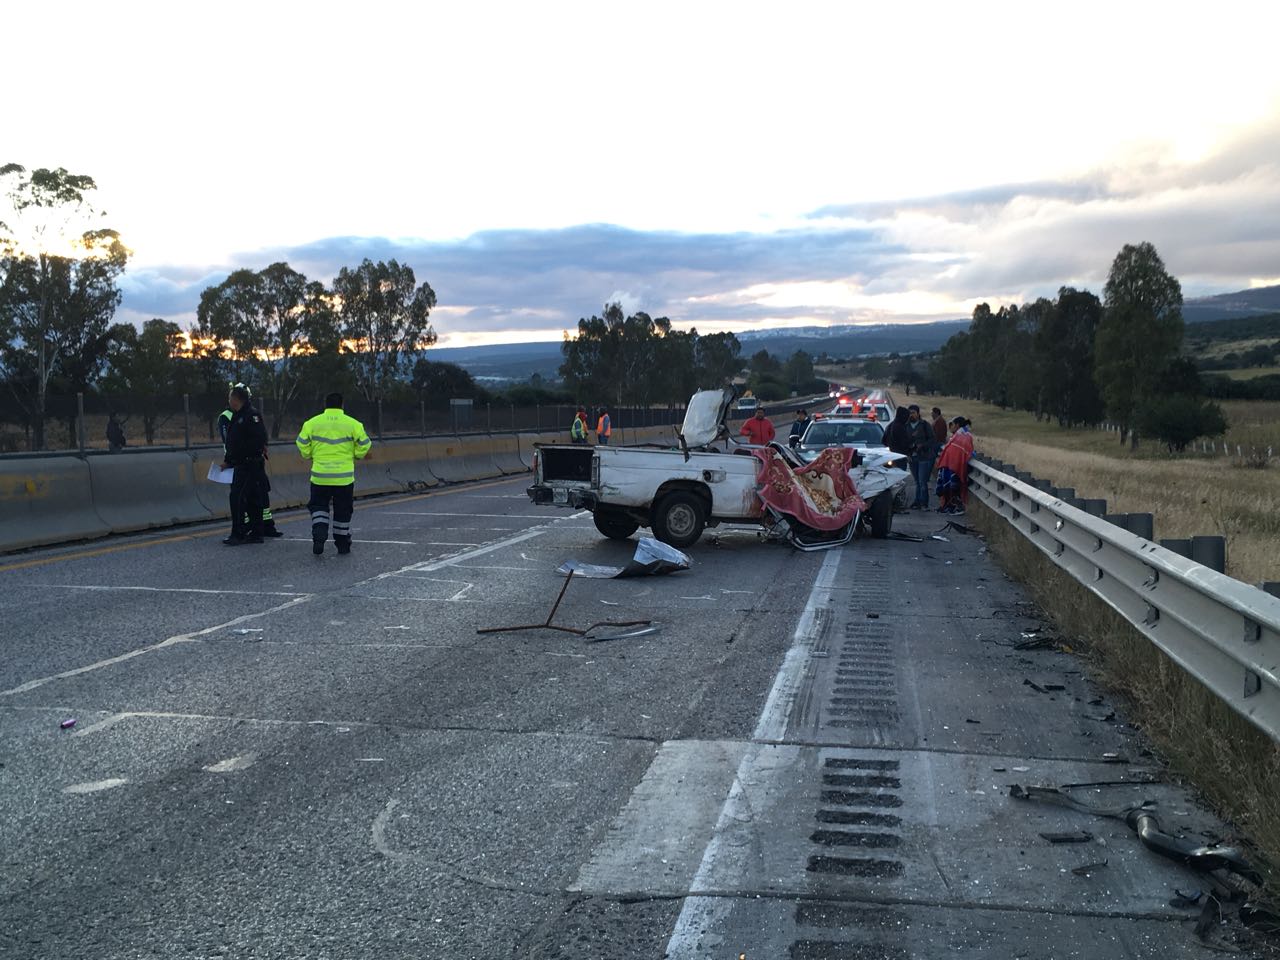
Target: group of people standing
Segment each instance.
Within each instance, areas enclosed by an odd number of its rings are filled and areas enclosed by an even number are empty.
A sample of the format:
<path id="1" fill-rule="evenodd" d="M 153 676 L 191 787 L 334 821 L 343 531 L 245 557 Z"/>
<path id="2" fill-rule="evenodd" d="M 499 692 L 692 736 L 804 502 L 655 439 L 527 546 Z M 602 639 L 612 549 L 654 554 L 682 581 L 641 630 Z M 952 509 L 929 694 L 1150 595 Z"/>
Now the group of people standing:
<path id="1" fill-rule="evenodd" d="M 571 442 L 575 444 L 589 444 L 589 425 L 587 412 L 585 406 L 578 406 L 570 430 Z M 606 407 L 599 407 L 598 412 L 596 431 L 598 445 L 608 445 L 611 437 L 612 429 L 611 418 Z"/>
<path id="2" fill-rule="evenodd" d="M 362 424 L 343 412 L 343 395 L 332 392 L 325 397 L 325 410 L 304 423 L 295 443 L 301 457 L 311 463 L 308 509 L 312 520 L 312 547 L 314 555 L 322 555 L 331 530 L 338 554 L 350 554 L 352 541 L 350 524 L 353 512 L 355 461 L 368 459 L 372 444 Z M 222 542 L 230 547 L 264 542 L 265 538 L 283 536 L 274 523 L 269 500 L 270 482 L 267 472 L 268 438 L 263 418 L 253 405 L 250 390 L 243 384 L 235 384 L 228 394 L 228 408 L 220 415 L 218 423 L 224 450 L 222 468 L 233 470 L 230 491 L 231 534 Z"/>
<path id="3" fill-rule="evenodd" d="M 930 483 L 936 464 L 937 474 L 935 492 L 939 502 L 939 512 L 955 515 L 964 513 L 967 496 L 967 465 L 974 451 L 969 419 L 959 415 L 948 422 L 938 407 L 931 408 L 931 420 L 925 420 L 918 405 L 897 408 L 894 419 L 885 430 L 884 442 L 893 452 L 908 456 L 915 485 L 915 496 L 910 508 L 914 510 L 928 510 Z"/>

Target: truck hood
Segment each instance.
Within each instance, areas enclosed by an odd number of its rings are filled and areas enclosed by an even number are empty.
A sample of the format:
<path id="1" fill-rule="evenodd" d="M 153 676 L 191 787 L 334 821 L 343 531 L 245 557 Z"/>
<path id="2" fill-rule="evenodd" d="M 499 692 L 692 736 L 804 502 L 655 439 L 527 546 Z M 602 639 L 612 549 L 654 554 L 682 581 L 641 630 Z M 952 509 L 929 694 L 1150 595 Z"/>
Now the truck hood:
<path id="1" fill-rule="evenodd" d="M 733 398 L 733 390 L 725 389 L 700 391 L 691 396 L 680 432 L 688 448 L 703 447 L 716 439 Z"/>

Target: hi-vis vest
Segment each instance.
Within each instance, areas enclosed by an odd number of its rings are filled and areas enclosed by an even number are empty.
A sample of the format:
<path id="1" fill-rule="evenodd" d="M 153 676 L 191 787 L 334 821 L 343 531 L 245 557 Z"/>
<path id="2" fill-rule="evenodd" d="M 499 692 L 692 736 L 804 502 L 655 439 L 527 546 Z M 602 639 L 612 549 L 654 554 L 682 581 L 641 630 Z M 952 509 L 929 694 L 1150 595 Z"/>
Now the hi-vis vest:
<path id="1" fill-rule="evenodd" d="M 597 433 L 606 437 L 611 437 L 611 421 L 608 414 L 604 414 L 599 417 L 597 427 Z"/>
<path id="2" fill-rule="evenodd" d="M 302 457 L 312 462 L 310 482 L 319 485 L 343 486 L 355 482 L 355 460 L 364 458 L 372 446 L 362 424 L 338 408 L 327 408 L 324 412 L 305 422 L 295 442 Z"/>
<path id="3" fill-rule="evenodd" d="M 574 420 L 571 429 L 571 437 L 577 439 L 586 439 L 587 425 L 584 417 L 580 414 L 575 414 Z"/>

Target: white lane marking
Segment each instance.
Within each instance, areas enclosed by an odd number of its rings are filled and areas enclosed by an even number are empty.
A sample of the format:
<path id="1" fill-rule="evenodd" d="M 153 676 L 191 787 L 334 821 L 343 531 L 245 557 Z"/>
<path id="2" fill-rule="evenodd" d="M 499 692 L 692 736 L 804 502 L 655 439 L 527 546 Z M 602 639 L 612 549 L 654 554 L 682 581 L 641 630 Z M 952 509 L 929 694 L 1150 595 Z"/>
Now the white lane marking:
<path id="1" fill-rule="evenodd" d="M 306 594 L 259 612 L 243 615 L 224 623 L 193 632 L 170 637 L 163 641 L 80 667 L 28 681 L 16 687 L 0 691 L 0 696 L 8 696 L 27 692 L 56 680 L 66 679 L 130 660 L 147 653 L 166 648 L 179 643 L 188 642 L 215 632 L 274 613 L 282 611 L 312 599 L 314 595 Z"/>
<path id="2" fill-rule="evenodd" d="M 76 730 L 72 735 L 76 737 L 83 737 L 102 730 L 108 729 L 129 718 L 132 715 L 128 713 L 115 713 L 108 715 L 99 721 Z"/>
<path id="3" fill-rule="evenodd" d="M 441 512 L 427 511 L 388 511 L 389 514 L 396 515 L 432 517 L 464 517 L 508 519 L 538 519 L 543 520 L 547 519 L 547 514 L 497 514 Z"/>
<path id="4" fill-rule="evenodd" d="M 488 565 L 458 565 L 456 569 L 473 570 L 485 570 L 502 571 L 525 572 L 525 573 L 536 572 L 536 568 L 526 567 L 519 567 Z"/>
<path id="5" fill-rule="evenodd" d="M 380 574 L 365 583 L 400 575 L 407 572 L 434 572 L 505 548 L 541 536 L 550 531 L 554 524 L 590 515 L 588 511 L 581 511 L 566 517 L 554 519 L 549 523 L 533 527 L 515 535 L 472 550 L 463 552 L 454 556 L 407 566 L 398 570 Z"/>
<path id="6" fill-rule="evenodd" d="M 829 551 L 825 557 L 795 631 L 792 646 L 788 649 L 765 704 L 753 736 L 755 741 L 777 741 L 783 738 L 799 686 L 809 659 L 809 652 L 821 628 L 818 611 L 829 602 L 844 549 Z"/>
<path id="7" fill-rule="evenodd" d="M 229 758 L 203 767 L 206 772 L 219 773 L 236 772 L 247 768 L 253 765 L 257 759 L 257 753 L 249 753 Z"/>
<path id="8" fill-rule="evenodd" d="M 809 660 L 809 652 L 822 627 L 818 612 L 829 601 L 844 550 L 840 548 L 827 552 L 797 626 L 792 645 L 785 656 L 753 734 L 753 741 L 778 741 L 785 735 L 790 715 Z M 666 960 L 706 956 L 702 944 L 702 934 L 726 919 L 734 906 L 732 898 L 686 896 L 667 946 Z M 705 848 L 700 865 L 689 887 L 691 891 L 708 889 L 730 827 L 738 820 L 751 817 L 750 803 L 743 788 L 755 750 L 748 750 L 743 756 L 712 836 Z"/>
<path id="9" fill-rule="evenodd" d="M 188 593 L 221 596 L 227 595 L 299 597 L 309 595 L 302 591 L 270 591 L 224 590 L 201 588 L 172 588 L 130 585 L 42 584 L 38 583 L 27 585 L 32 587 L 100 592 L 131 591 L 170 593 Z"/>
<path id="10" fill-rule="evenodd" d="M 391 540 L 376 540 L 352 539 L 352 543 L 363 544 L 404 545 L 409 545 L 416 546 L 423 545 L 416 542 L 401 541 Z M 285 537 L 283 542 L 299 542 L 312 543 L 312 538 L 305 538 Z"/>
<path id="11" fill-rule="evenodd" d="M 431 541 L 422 545 L 430 547 L 443 546 L 480 546 L 480 542 L 457 542 L 435 541 Z"/>
<path id="12" fill-rule="evenodd" d="M 68 794 L 86 794 L 114 788 L 128 783 L 128 779 L 120 778 L 111 778 L 102 780 L 75 784 L 63 788 L 62 792 Z"/>

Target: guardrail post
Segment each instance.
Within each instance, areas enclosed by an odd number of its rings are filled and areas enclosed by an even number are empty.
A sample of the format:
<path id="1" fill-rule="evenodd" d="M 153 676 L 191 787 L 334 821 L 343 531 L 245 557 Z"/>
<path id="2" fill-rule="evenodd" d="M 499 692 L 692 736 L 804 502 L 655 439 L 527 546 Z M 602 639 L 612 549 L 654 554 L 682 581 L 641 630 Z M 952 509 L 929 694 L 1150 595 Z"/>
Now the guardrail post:
<path id="1" fill-rule="evenodd" d="M 1032 485 L 1037 489 L 1043 492 L 1049 493 L 1053 493 L 1053 486 L 1050 481 L 1036 479 L 1032 481 Z"/>
<path id="2" fill-rule="evenodd" d="M 1149 513 L 1124 513 L 1122 514 L 1107 514 L 1103 518 L 1114 525 L 1145 539 L 1150 540 L 1154 539 L 1154 516 Z"/>
<path id="3" fill-rule="evenodd" d="M 1191 559 L 1220 573 L 1225 573 L 1226 559 L 1226 545 L 1225 538 L 1220 536 L 1196 536 L 1191 539 Z"/>
<path id="4" fill-rule="evenodd" d="M 1065 502 L 1076 499 L 1076 492 L 1075 488 L 1069 487 L 1062 487 L 1056 489 L 1056 495 Z"/>
<path id="5" fill-rule="evenodd" d="M 190 438 L 190 396 L 184 393 L 183 398 L 184 450 L 189 450 L 191 445 Z"/>
<path id="6" fill-rule="evenodd" d="M 1174 538 L 1176 539 L 1163 539 L 1158 542 L 1161 546 L 1188 559 L 1192 559 L 1192 543 L 1191 539 Z"/>
<path id="7" fill-rule="evenodd" d="M 77 393 L 77 434 L 79 454 L 83 455 L 85 451 L 86 443 L 84 419 L 85 418 L 84 405 L 84 397 L 83 393 Z"/>
<path id="8" fill-rule="evenodd" d="M 1280 597 L 1280 582 L 1274 581 L 1268 581 L 1260 583 L 1260 588 L 1271 596 Z"/>
<path id="9" fill-rule="evenodd" d="M 1107 502 L 1105 499 L 1083 498 L 1081 504 L 1081 509 L 1093 516 L 1100 518 L 1105 517 L 1107 513 Z"/>

